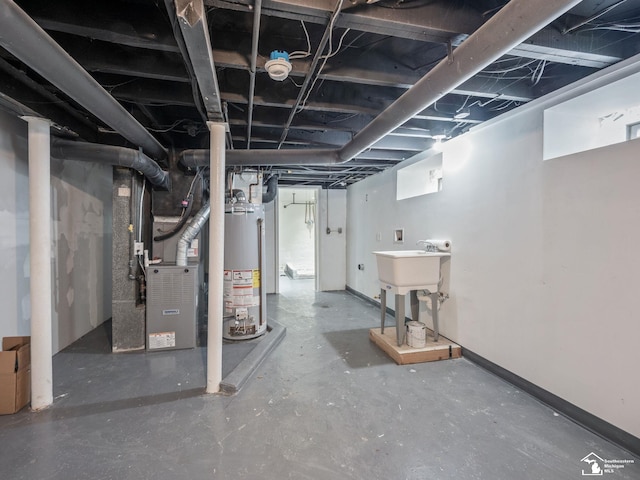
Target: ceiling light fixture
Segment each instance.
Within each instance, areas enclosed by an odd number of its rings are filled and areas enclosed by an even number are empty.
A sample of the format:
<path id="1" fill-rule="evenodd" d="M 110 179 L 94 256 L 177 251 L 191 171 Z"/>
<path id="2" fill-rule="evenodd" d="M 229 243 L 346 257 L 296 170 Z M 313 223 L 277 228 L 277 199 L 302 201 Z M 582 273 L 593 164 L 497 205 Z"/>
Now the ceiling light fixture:
<path id="1" fill-rule="evenodd" d="M 270 53 L 270 60 L 265 63 L 265 68 L 272 79 L 276 81 L 284 81 L 288 76 L 292 68 L 291 64 L 289 61 L 289 57 L 288 53 L 284 51 L 275 50 Z"/>

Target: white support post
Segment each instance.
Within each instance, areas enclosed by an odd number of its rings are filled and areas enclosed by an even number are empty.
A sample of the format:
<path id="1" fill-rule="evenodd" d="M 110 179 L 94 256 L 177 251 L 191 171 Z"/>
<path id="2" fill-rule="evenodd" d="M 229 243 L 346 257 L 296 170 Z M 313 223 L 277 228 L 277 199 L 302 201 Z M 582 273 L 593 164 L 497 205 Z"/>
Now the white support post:
<path id="1" fill-rule="evenodd" d="M 30 288 L 31 312 L 31 410 L 39 410 L 50 406 L 53 402 L 52 334 L 51 231 L 50 136 L 50 121 L 35 117 L 23 117 L 28 122 L 29 192 L 30 250 Z"/>
<path id="2" fill-rule="evenodd" d="M 207 357 L 207 378 L 206 393 L 213 393 L 219 392 L 222 379 L 222 347 L 223 313 L 224 239 L 224 207 L 225 185 L 225 136 L 226 128 L 225 123 L 207 122 L 210 132 L 210 202 L 211 208 L 209 222 L 209 277 Z"/>

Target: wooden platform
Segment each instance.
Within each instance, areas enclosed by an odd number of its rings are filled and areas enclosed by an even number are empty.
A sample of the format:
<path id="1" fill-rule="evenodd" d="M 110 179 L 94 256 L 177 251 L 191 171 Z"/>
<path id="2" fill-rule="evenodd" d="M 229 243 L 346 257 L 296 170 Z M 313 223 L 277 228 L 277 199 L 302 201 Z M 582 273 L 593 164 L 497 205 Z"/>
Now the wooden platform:
<path id="1" fill-rule="evenodd" d="M 425 348 L 414 348 L 407 345 L 397 346 L 396 331 L 395 327 L 385 327 L 384 334 L 380 334 L 380 328 L 376 328 L 370 329 L 369 334 L 370 340 L 377 345 L 395 361 L 399 365 L 428 362 L 448 359 L 453 358 L 460 358 L 462 355 L 461 347 L 450 340 L 440 335 L 437 342 L 434 341 L 433 332 L 427 328 L 427 340 Z"/>

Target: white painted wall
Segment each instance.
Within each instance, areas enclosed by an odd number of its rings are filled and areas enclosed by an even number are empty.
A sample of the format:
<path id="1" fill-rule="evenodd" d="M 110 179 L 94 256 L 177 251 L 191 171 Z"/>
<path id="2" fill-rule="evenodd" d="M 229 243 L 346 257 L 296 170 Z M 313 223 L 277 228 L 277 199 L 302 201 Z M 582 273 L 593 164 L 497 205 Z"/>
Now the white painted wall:
<path id="1" fill-rule="evenodd" d="M 319 258 L 318 267 L 319 282 L 318 289 L 324 291 L 344 290 L 346 283 L 346 241 L 347 233 L 346 210 L 346 190 L 325 189 L 320 192 L 319 197 L 317 226 L 319 230 L 318 241 L 318 254 Z M 331 233 L 327 235 L 327 226 L 331 229 Z M 338 233 L 338 228 L 342 228 L 342 233 Z"/>
<path id="2" fill-rule="evenodd" d="M 302 188 L 280 187 L 278 195 L 279 209 L 278 213 L 279 231 L 279 266 L 281 270 L 289 263 L 298 268 L 315 273 L 315 242 L 317 218 L 317 188 Z M 307 223 L 305 218 L 306 202 L 313 202 L 314 216 L 314 221 Z M 295 194 L 295 204 L 291 205 Z"/>
<path id="3" fill-rule="evenodd" d="M 373 298 L 379 291 L 373 250 L 412 248 L 420 238 L 447 238 L 452 240 L 452 257 L 446 265 L 445 288 L 452 296 L 442 307 L 440 318 L 441 332 L 467 348 L 635 436 L 640 436 L 640 384 L 636 378 L 640 357 L 637 341 L 640 336 L 640 304 L 637 300 L 640 268 L 640 189 L 638 188 L 640 139 L 543 162 L 543 109 L 575 94 L 565 88 L 556 95 L 535 102 L 443 145 L 443 191 L 397 202 L 395 188 L 396 168 L 369 178 L 350 187 L 347 196 L 349 239 L 347 249 L 347 285 Z M 614 68 L 580 83 L 576 91 L 587 91 L 607 83 Z M 392 231 L 399 227 L 405 227 L 405 246 L 392 245 Z M 640 65 L 627 62 L 622 67 L 637 71 Z M 365 263 L 365 271 L 357 271 L 357 263 Z"/>
<path id="4" fill-rule="evenodd" d="M 29 264 L 29 219 L 28 215 L 29 195 L 28 186 L 27 123 L 0 110 L 0 303 L 2 310 L 0 317 L 0 336 L 29 335 L 30 329 Z"/>
<path id="5" fill-rule="evenodd" d="M 287 261 L 316 265 L 316 288 L 320 291 L 344 290 L 346 283 L 346 241 L 347 233 L 346 210 L 347 197 L 346 190 L 326 190 L 303 188 L 279 187 L 277 221 L 279 225 L 278 241 L 279 245 L 279 263 L 283 268 Z M 312 231 L 304 224 L 304 206 L 290 206 L 283 210 L 282 205 L 292 202 L 292 192 L 296 192 L 296 203 L 316 199 L 316 207 L 315 222 Z M 269 244 L 269 233 L 271 218 L 267 209 L 266 221 L 267 244 Z M 327 235 L 327 225 L 333 231 Z M 268 265 L 275 265 L 275 262 L 271 263 L 267 256 Z M 342 229 L 342 233 L 338 233 L 338 228 Z M 270 286 L 267 292 L 272 293 Z"/>
<path id="6" fill-rule="evenodd" d="M 52 160 L 52 214 L 53 326 L 53 351 L 57 352 L 111 317 L 111 166 Z M 28 159 L 26 122 L 0 111 L 0 252 L 0 301 L 4 314 L 0 317 L 0 336 L 30 335 L 28 189 Z"/>
<path id="7" fill-rule="evenodd" d="M 274 200 L 264 205 L 265 209 L 265 249 L 264 253 L 265 257 L 265 266 L 266 272 L 263 273 L 266 293 L 278 293 L 278 241 L 277 218 L 278 209 L 277 208 L 278 201 L 277 196 Z"/>

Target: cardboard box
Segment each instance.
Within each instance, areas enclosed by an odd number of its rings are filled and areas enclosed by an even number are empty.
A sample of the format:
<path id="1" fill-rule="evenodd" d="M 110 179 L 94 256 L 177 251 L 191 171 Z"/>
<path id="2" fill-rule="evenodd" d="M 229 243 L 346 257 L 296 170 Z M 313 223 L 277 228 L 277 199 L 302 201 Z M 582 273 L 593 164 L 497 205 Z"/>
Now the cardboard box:
<path id="1" fill-rule="evenodd" d="M 5 337 L 2 341 L 2 350 L 0 353 L 0 414 L 12 414 L 17 412 L 30 402 L 30 337 Z"/>

